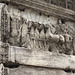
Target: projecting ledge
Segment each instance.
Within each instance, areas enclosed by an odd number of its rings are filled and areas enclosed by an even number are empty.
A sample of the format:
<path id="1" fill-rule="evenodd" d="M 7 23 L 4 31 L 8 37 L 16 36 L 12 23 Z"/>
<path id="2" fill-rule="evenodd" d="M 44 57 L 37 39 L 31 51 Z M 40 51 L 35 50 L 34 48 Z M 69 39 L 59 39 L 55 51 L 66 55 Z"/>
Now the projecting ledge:
<path id="1" fill-rule="evenodd" d="M 35 51 L 27 49 L 26 49 L 19 47 L 14 46 L 10 46 L 8 56 L 8 63 L 10 61 L 14 63 L 15 65 L 16 62 L 23 65 L 27 65 L 36 66 L 50 68 L 54 68 L 55 70 L 55 68 L 60 69 L 67 70 L 65 69 L 75 70 L 75 56 L 69 55 L 59 54 L 53 53 L 46 51 L 41 50 L 41 51 L 38 50 L 37 52 L 35 49 Z"/>
<path id="2" fill-rule="evenodd" d="M 34 0 L 0 0 L 0 2 L 11 4 L 13 4 L 14 7 L 16 4 L 17 8 L 24 9 L 22 8 L 27 8 L 27 7 L 35 10 L 43 13 L 48 15 L 53 16 L 67 20 L 75 21 L 75 11 L 74 11 L 67 9 L 66 9 L 62 7 L 57 6 L 52 4 L 46 3 L 42 1 Z"/>

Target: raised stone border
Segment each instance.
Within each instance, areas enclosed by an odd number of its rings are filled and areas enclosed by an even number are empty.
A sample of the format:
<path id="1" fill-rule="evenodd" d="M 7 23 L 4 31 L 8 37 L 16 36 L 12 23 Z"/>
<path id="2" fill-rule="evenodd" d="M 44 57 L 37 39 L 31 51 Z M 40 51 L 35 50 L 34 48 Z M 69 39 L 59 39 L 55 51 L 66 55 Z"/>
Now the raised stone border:
<path id="1" fill-rule="evenodd" d="M 35 49 L 35 51 L 23 48 L 14 46 L 10 46 L 9 48 L 9 52 L 8 55 L 9 53 L 8 59 L 8 63 L 10 61 L 15 64 L 16 63 L 18 63 L 24 65 L 41 66 L 40 67 L 52 68 L 55 69 L 55 68 L 58 69 L 66 70 L 67 69 L 75 70 L 75 56 L 71 55 L 58 54 L 49 52 L 47 51 L 42 51 L 44 50 L 38 51 L 40 50 L 36 51 Z"/>
<path id="2" fill-rule="evenodd" d="M 41 12 L 45 13 L 45 14 L 54 16 L 65 19 L 66 20 L 70 20 L 75 21 L 75 12 L 71 10 L 60 7 L 50 4 L 44 2 L 40 2 L 36 0 L 0 0 L 0 2 L 5 2 L 6 4 L 6 2 L 10 3 L 14 4 L 13 3 L 19 6 L 17 7 L 21 9 L 22 9 L 26 7 L 36 10 L 39 10 Z"/>

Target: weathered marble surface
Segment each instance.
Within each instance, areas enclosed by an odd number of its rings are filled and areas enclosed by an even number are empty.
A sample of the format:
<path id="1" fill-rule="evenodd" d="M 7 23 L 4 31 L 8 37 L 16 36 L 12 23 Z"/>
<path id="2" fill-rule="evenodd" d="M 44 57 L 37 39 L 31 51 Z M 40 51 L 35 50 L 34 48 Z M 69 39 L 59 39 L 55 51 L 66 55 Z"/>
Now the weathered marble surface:
<path id="1" fill-rule="evenodd" d="M 75 70 L 75 56 L 69 55 L 60 54 L 48 52 L 49 51 L 37 50 L 39 51 L 33 50 L 31 50 L 19 47 L 13 46 L 12 45 L 9 49 L 9 52 L 8 55 L 9 53 L 8 58 L 8 63 L 10 61 L 15 64 L 16 63 L 18 63 L 23 65 L 27 65 L 38 66 L 36 67 L 40 66 L 42 67 L 53 68 L 64 69 L 64 70 L 68 69 Z"/>
<path id="2" fill-rule="evenodd" d="M 7 72 L 5 68 L 1 62 L 0 67 L 0 75 L 7 75 L 7 73 L 5 72 Z"/>
<path id="3" fill-rule="evenodd" d="M 8 5 L 7 5 L 0 3 L 0 20 L 0 41 L 3 41 L 1 42 L 0 43 L 0 63 L 2 63 L 6 66 L 9 67 L 13 66 L 13 67 L 18 64 L 21 65 L 25 65 L 22 67 L 25 67 L 22 69 L 21 68 L 22 66 L 15 68 L 7 70 L 9 71 L 9 75 L 15 75 L 20 74 L 24 75 L 24 73 L 28 73 L 26 74 L 33 75 L 35 74 L 38 75 L 38 74 L 43 75 L 49 75 L 49 73 L 53 75 L 60 75 L 60 72 L 62 71 L 52 70 L 48 70 L 46 71 L 46 68 L 61 69 L 66 71 L 67 70 L 69 69 L 70 70 L 70 73 L 62 73 L 62 75 L 73 74 L 71 71 L 74 72 L 75 70 L 75 35 L 75 21 L 74 23 L 75 12 L 73 11 L 68 10 L 56 7 L 55 11 L 54 8 L 56 6 L 52 6 L 52 7 L 47 9 L 47 11 L 45 11 L 49 14 L 46 14 L 42 12 L 38 11 L 39 10 L 43 7 L 42 5 L 38 7 L 41 8 L 37 10 L 35 4 L 32 6 L 34 6 L 36 10 L 28 8 L 29 6 L 33 4 L 34 3 L 30 1 L 31 4 L 28 4 L 28 7 L 25 8 L 21 10 L 21 7 L 17 7 L 15 4 L 14 6 L 8 3 Z M 26 67 L 26 65 L 30 65 L 39 67 L 40 70 L 40 67 L 44 67 L 45 69 L 42 69 L 42 71 L 37 71 L 38 69 L 39 68 L 35 68 L 31 67 L 31 68 Z M 58 11 L 55 14 L 55 12 L 58 9 L 62 9 Z M 29 69 L 28 72 L 26 69 L 25 71 L 23 70 L 27 68 L 28 69 Z M 45 6 L 45 9 L 40 11 L 44 11 L 46 8 Z M 23 73 L 21 72 L 20 71 L 21 69 L 23 72 Z M 32 71 L 29 71 L 30 69 Z M 6 70 L 5 74 L 7 72 Z M 37 74 L 36 73 L 34 72 L 37 72 Z M 37 5 L 39 5 L 38 3 Z M 48 10 L 49 9 L 49 12 Z M 62 11 L 63 10 L 65 11 Z M 50 12 L 52 13 L 49 13 Z M 59 14 L 61 15 L 58 15 Z M 68 55 L 65 55 L 66 54 Z"/>
<path id="4" fill-rule="evenodd" d="M 1 16 L 2 14 L 1 21 L 2 19 L 1 24 L 1 40 L 4 42 L 6 42 L 10 44 L 11 45 L 16 46 L 23 47 L 35 50 L 35 49 L 37 50 L 41 49 L 47 51 L 53 52 L 62 53 L 70 55 L 74 55 L 75 53 L 75 49 L 74 45 L 75 41 L 74 38 L 75 38 L 74 34 L 75 30 L 75 22 L 69 21 L 63 20 L 65 19 L 60 19 L 56 17 L 50 16 L 47 15 L 28 8 L 23 11 L 21 11 L 15 6 L 8 5 L 8 11 L 7 8 L 3 8 L 1 11 Z M 7 7 L 6 4 L 5 6 Z M 5 13 L 2 13 L 3 12 Z"/>
<path id="5" fill-rule="evenodd" d="M 74 27 L 75 23 L 70 21 L 66 21 L 65 19 L 60 19 L 56 17 L 50 16 L 44 14 L 34 10 L 34 11 L 30 9 L 26 9 L 23 11 L 21 11 L 15 6 L 8 5 L 9 12 L 11 19 L 11 31 L 9 28 L 10 32 L 10 36 L 11 35 L 9 39 L 8 38 L 8 43 L 9 41 L 10 45 L 16 46 L 19 46 L 31 49 L 35 49 L 33 50 L 37 49 L 40 50 L 38 49 L 48 50 L 52 52 L 62 53 L 72 55 L 70 54 L 74 54 L 75 51 L 74 46 L 74 37 L 75 37 L 74 35 L 75 29 Z M 40 39 L 37 39 L 38 38 Z"/>
<path id="6" fill-rule="evenodd" d="M 20 66 L 16 68 L 10 68 L 9 70 L 9 74 L 7 75 L 75 75 L 75 73 L 71 72 L 66 72 L 62 70 L 52 69 L 43 68 L 39 67 L 27 66 Z"/>
<path id="7" fill-rule="evenodd" d="M 8 9 L 6 4 L 0 3 L 0 43 L 2 41 L 3 42 L 7 42 L 8 37 L 9 39 L 9 35 L 10 29 L 9 31 L 10 26 L 9 23 L 10 25 L 10 20 L 8 12 L 7 8 Z"/>
<path id="8" fill-rule="evenodd" d="M 58 17 L 60 18 L 60 17 L 65 19 L 74 20 L 75 16 L 74 17 L 75 13 L 75 12 L 74 12 L 71 10 L 65 9 L 61 7 L 58 7 L 54 5 L 48 4 L 39 0 L 18 0 L 20 1 L 16 0 L 0 0 L 0 2 L 4 2 L 13 3 L 13 7 L 15 3 L 16 4 L 18 5 L 18 8 L 22 9 L 23 8 L 24 9 L 26 7 L 34 9 L 37 11 L 40 11 L 46 14 Z"/>

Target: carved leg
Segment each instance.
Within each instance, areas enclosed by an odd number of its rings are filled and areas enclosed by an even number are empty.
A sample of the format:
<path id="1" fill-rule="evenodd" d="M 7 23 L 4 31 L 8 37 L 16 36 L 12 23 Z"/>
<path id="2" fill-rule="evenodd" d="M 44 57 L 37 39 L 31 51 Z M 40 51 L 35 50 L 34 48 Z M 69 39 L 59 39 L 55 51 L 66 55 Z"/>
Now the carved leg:
<path id="1" fill-rule="evenodd" d="M 48 51 L 49 49 L 49 42 L 47 41 L 43 42 L 45 43 L 45 50 Z"/>

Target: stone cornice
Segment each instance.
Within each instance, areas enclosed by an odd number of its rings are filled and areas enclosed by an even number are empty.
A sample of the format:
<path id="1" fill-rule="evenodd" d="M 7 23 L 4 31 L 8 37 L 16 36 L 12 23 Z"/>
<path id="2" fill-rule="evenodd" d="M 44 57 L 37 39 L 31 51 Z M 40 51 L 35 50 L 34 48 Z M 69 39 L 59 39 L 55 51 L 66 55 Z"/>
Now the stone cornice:
<path id="1" fill-rule="evenodd" d="M 9 51 L 8 56 L 8 64 L 9 62 L 9 61 L 13 63 L 14 65 L 17 61 L 18 64 L 27 65 L 36 66 L 48 68 L 59 69 L 66 70 L 71 69 L 69 70 L 74 70 L 75 72 L 75 56 L 71 55 L 67 55 L 63 54 L 52 53 L 48 51 L 39 50 L 41 51 L 37 50 L 34 50 L 26 49 L 22 47 L 13 46 L 9 46 L 9 50 L 8 53 Z"/>
<path id="2" fill-rule="evenodd" d="M 57 17 L 62 18 L 66 20 L 70 20 L 75 21 L 75 12 L 71 10 L 70 10 L 60 7 L 50 4 L 37 0 L 38 1 L 34 0 L 0 0 L 0 2 L 6 2 L 13 3 L 17 5 L 19 5 L 19 7 L 23 6 L 24 7 L 33 8 L 31 9 L 39 10 L 39 11 L 48 15 L 56 16 Z"/>
<path id="3" fill-rule="evenodd" d="M 10 66 L 17 65 L 29 65 L 34 66 L 38 67 L 37 66 L 46 68 L 50 68 L 53 69 L 51 68 L 55 69 L 68 70 L 75 71 L 75 56 L 73 55 L 68 55 L 56 53 L 54 53 L 47 51 L 39 50 L 35 50 L 27 49 L 23 47 L 11 46 L 9 44 L 0 42 L 0 63 L 3 63 L 8 66 L 12 65 Z"/>

